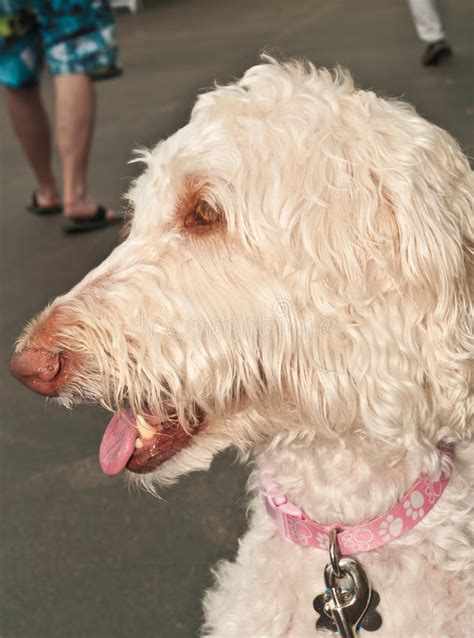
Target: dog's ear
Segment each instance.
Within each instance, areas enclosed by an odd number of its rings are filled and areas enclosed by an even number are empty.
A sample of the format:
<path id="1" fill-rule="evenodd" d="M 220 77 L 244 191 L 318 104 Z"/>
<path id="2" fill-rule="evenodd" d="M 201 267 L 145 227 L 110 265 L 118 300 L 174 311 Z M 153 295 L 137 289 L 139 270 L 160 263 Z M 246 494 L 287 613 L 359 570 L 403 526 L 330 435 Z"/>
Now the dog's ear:
<path id="1" fill-rule="evenodd" d="M 338 384 L 321 374 L 325 395 L 334 398 L 328 409 L 334 412 L 345 404 L 349 415 L 351 403 L 358 402 L 358 419 L 368 430 L 387 441 L 428 440 L 435 443 L 444 438 L 468 437 L 472 422 L 469 409 L 470 305 L 468 265 L 468 246 L 473 237 L 472 194 L 472 175 L 468 162 L 456 142 L 445 132 L 422 119 L 408 106 L 363 94 L 365 114 L 370 113 L 371 119 L 349 143 L 339 135 L 329 137 L 317 154 L 316 179 L 325 178 L 328 185 L 324 192 L 318 191 L 318 224 L 306 224 L 310 229 L 316 282 L 311 299 L 321 314 L 327 314 L 329 308 L 335 308 L 334 317 L 343 336 L 330 344 L 332 361 L 341 361 Z"/>
<path id="2" fill-rule="evenodd" d="M 401 329 L 399 336 L 400 353 L 406 353 L 406 365 L 411 366 L 413 376 L 410 381 L 417 384 L 426 404 L 426 416 L 421 421 L 422 431 L 430 440 L 472 434 L 472 414 L 469 410 L 469 369 L 472 353 L 471 279 L 473 226 L 472 172 L 460 148 L 450 135 L 413 114 L 413 138 L 410 145 L 399 147 L 393 157 L 393 169 L 389 170 L 386 162 L 377 173 L 379 204 L 375 225 L 392 236 L 388 262 L 399 288 L 398 310 Z"/>

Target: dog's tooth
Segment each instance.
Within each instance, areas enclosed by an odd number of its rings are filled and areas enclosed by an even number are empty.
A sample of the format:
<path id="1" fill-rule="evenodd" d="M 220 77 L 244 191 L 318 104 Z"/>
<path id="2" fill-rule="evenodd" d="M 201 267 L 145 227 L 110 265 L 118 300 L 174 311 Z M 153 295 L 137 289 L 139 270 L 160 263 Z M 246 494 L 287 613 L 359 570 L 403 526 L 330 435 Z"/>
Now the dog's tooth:
<path id="1" fill-rule="evenodd" d="M 137 449 L 143 448 L 144 445 L 142 440 L 139 438 L 137 438 L 135 442 L 135 448 L 139 448 Z"/>
<path id="2" fill-rule="evenodd" d="M 148 439 L 152 437 L 155 433 L 155 429 L 147 423 L 145 419 L 141 416 L 136 416 L 136 422 L 137 428 L 142 439 Z"/>

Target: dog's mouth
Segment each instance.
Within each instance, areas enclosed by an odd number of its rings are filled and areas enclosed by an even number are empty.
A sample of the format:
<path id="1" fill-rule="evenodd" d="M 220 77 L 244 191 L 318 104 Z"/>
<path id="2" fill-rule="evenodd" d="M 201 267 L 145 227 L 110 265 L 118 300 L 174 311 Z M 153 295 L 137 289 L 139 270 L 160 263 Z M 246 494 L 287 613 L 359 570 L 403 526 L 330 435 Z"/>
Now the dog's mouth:
<path id="1" fill-rule="evenodd" d="M 125 468 L 135 473 L 146 473 L 150 472 L 185 448 L 191 443 L 193 436 L 205 426 L 206 421 L 205 416 L 202 412 L 198 410 L 195 423 L 185 429 L 176 419 L 176 414 L 162 420 L 152 417 L 144 417 L 135 415 L 131 410 L 127 409 L 114 414 L 105 431 L 100 445 L 99 458 L 100 465 L 103 472 L 109 475 L 117 474 Z"/>

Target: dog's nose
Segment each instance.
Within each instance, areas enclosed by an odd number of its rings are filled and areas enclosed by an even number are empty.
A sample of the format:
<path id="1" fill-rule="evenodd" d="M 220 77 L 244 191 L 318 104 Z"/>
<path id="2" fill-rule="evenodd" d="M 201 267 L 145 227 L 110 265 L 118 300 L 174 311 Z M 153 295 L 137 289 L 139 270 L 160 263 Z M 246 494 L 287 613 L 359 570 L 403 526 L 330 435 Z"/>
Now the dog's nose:
<path id="1" fill-rule="evenodd" d="M 58 395 L 58 377 L 61 370 L 62 359 L 60 353 L 55 353 L 42 348 L 26 348 L 13 355 L 10 365 L 11 374 L 18 380 L 32 390 L 42 395 L 52 397 Z"/>

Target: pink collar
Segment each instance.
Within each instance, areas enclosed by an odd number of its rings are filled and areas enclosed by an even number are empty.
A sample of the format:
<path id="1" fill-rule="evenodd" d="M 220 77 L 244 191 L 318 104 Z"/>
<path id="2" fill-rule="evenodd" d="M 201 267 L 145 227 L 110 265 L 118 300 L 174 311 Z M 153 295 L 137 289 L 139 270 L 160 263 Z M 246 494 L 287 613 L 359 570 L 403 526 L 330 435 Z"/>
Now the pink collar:
<path id="1" fill-rule="evenodd" d="M 426 475 L 421 476 L 403 497 L 391 509 L 375 519 L 351 527 L 337 524 L 323 525 L 308 518 L 300 508 L 288 501 L 287 497 L 281 494 L 281 486 L 276 482 L 274 473 L 269 470 L 263 470 L 261 476 L 261 489 L 266 509 L 284 539 L 294 544 L 328 550 L 329 544 L 329 535 L 331 530 L 335 528 L 339 530 L 337 537 L 341 555 L 347 555 L 374 550 L 389 543 L 410 531 L 425 517 L 438 501 L 447 486 L 451 473 L 449 472 L 435 482 Z M 454 453 L 454 446 L 444 446 L 444 451 L 452 460 Z"/>

